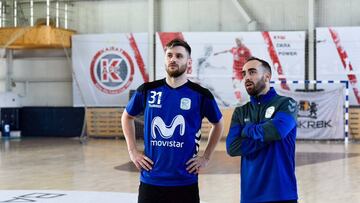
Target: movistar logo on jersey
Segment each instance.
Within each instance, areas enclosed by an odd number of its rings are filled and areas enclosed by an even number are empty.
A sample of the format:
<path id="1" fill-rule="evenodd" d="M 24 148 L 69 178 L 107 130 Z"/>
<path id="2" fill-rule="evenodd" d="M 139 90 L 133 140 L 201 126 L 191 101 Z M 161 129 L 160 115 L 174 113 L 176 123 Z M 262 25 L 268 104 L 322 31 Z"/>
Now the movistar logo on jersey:
<path id="1" fill-rule="evenodd" d="M 158 116 L 153 119 L 151 127 L 152 128 L 151 132 L 153 140 L 151 141 L 151 145 L 155 146 L 172 147 L 182 148 L 184 142 L 179 142 L 172 140 L 173 141 L 161 140 L 156 140 L 157 135 L 155 134 L 159 133 L 162 138 L 167 139 L 171 138 L 174 134 L 176 128 L 179 126 L 179 131 L 181 136 L 183 136 L 185 132 L 185 120 L 183 116 L 182 115 L 178 115 L 173 118 L 173 119 L 170 125 L 166 125 L 162 118 Z"/>

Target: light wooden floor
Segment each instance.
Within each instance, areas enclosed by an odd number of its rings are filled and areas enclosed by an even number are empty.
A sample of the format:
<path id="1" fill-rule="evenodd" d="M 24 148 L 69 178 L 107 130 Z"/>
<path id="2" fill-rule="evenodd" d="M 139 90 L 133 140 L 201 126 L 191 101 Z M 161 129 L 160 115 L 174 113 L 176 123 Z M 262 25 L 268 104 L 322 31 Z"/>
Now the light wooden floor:
<path id="1" fill-rule="evenodd" d="M 102 139 L 90 139 L 87 144 L 81 144 L 77 138 L 23 138 L 19 140 L 1 140 L 0 159 L 0 190 L 63 190 L 86 191 L 100 191 L 137 193 L 138 183 L 138 173 L 129 160 L 124 140 Z M 350 142 L 347 146 L 340 142 L 313 142 L 297 141 L 297 166 L 296 170 L 300 197 L 299 202 L 304 203 L 343 203 L 360 202 L 360 143 L 354 143 Z M 226 155 L 223 140 L 218 146 L 215 154 L 209 166 L 200 176 L 200 195 L 202 200 L 209 203 L 238 203 L 240 191 L 239 158 L 231 158 Z M 203 140 L 202 146 L 207 142 Z"/>

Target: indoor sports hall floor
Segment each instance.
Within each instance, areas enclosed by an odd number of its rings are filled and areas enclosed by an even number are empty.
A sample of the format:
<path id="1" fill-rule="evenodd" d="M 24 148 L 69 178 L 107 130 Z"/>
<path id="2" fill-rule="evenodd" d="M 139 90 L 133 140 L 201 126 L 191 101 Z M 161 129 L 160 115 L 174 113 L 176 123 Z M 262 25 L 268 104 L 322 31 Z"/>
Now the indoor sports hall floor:
<path id="1" fill-rule="evenodd" d="M 135 203 L 138 184 L 138 173 L 130 162 L 124 139 L 98 139 L 92 138 L 85 144 L 81 144 L 78 138 L 23 138 L 16 140 L 1 140 L 0 151 L 0 202 L 33 202 L 46 203 L 59 202 L 63 203 L 102 202 L 107 203 L 118 202 Z M 296 172 L 298 181 L 299 203 L 355 203 L 360 202 L 360 143 L 349 142 L 348 146 L 342 142 L 323 142 L 297 141 Z M 207 203 L 238 203 L 240 190 L 239 159 L 226 156 L 224 140 L 218 146 L 210 164 L 207 169 L 201 172 L 199 183 L 201 200 Z M 206 140 L 202 140 L 202 146 L 206 145 Z"/>

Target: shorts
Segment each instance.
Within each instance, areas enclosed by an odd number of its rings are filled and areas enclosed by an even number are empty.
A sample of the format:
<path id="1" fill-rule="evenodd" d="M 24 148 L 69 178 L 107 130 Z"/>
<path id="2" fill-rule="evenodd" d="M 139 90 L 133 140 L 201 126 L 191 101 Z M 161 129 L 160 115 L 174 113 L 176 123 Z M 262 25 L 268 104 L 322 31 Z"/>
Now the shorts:
<path id="1" fill-rule="evenodd" d="M 277 201 L 263 202 L 266 203 L 297 203 L 297 200 L 287 200 L 283 201 Z"/>
<path id="2" fill-rule="evenodd" d="M 234 79 L 239 80 L 243 80 L 242 70 L 242 66 L 235 66 L 234 64 L 233 69 L 233 81 Z"/>
<path id="3" fill-rule="evenodd" d="M 152 185 L 140 182 L 138 198 L 138 203 L 200 203 L 198 183 L 190 185 L 184 186 L 160 186 Z"/>

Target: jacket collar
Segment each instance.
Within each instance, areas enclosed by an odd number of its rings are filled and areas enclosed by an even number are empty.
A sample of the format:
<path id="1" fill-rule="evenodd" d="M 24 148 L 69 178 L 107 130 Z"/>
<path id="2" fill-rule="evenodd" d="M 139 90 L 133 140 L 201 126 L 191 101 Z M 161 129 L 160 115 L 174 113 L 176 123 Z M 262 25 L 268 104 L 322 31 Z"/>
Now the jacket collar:
<path id="1" fill-rule="evenodd" d="M 274 88 L 272 87 L 270 87 L 270 89 L 265 95 L 253 96 L 250 97 L 250 100 L 252 104 L 261 104 L 269 102 L 273 97 L 277 96 L 277 94 Z"/>

